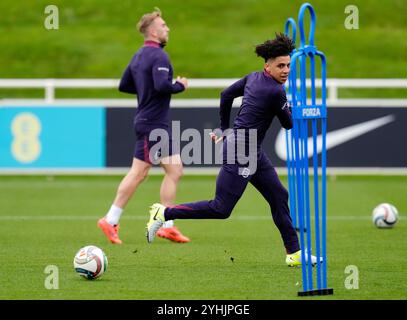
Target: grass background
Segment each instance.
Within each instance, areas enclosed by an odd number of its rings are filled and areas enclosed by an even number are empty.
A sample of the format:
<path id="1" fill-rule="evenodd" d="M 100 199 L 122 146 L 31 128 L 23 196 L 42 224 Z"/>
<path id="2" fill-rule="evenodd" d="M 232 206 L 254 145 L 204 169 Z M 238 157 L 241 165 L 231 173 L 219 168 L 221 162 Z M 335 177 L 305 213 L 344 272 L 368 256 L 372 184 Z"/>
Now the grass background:
<path id="1" fill-rule="evenodd" d="M 252 71 L 261 69 L 263 62 L 254 55 L 254 46 L 273 36 L 275 32 L 282 31 L 287 17 L 293 17 L 298 21 L 298 10 L 304 1 L 260 0 L 226 0 L 208 1 L 192 0 L 178 1 L 124 0 L 119 2 L 112 0 L 90 0 L 52 1 L 59 9 L 59 30 L 47 30 L 44 26 L 45 15 L 44 8 L 51 3 L 45 0 L 23 1 L 2 0 L 0 4 L 2 15 L 0 22 L 0 78 L 119 78 L 130 59 L 143 42 L 135 27 L 141 15 L 157 6 L 161 9 L 170 28 L 170 41 L 166 49 L 170 55 L 176 75 L 182 75 L 191 78 L 229 78 L 240 77 Z M 344 27 L 345 9 L 350 1 L 340 0 L 333 2 L 315 0 L 310 2 L 316 10 L 317 20 L 315 39 L 317 47 L 325 53 L 328 59 L 328 78 L 407 78 L 407 64 L 404 57 L 407 47 L 405 13 L 407 9 L 407 3 L 403 0 L 382 1 L 378 0 L 356 0 L 351 2 L 359 9 L 359 29 L 349 30 Z M 357 90 L 344 90 L 345 97 L 407 97 L 405 90 L 372 90 L 362 93 Z M 101 97 L 124 97 L 115 90 L 98 90 L 94 92 L 69 90 L 59 97 Z M 0 90 L 1 97 L 43 96 L 43 90 L 8 90 Z M 212 93 L 198 91 L 200 96 L 218 96 L 219 90 Z M 194 97 L 185 94 L 178 97 Z"/>
<path id="2" fill-rule="evenodd" d="M 176 223 L 193 241 L 181 246 L 158 238 L 153 245 L 147 245 L 144 235 L 147 207 L 157 199 L 161 177 L 150 177 L 141 187 L 123 216 L 121 234 L 124 244 L 120 246 L 111 246 L 96 227 L 96 221 L 109 208 L 121 176 L 0 176 L 0 257 L 0 299 L 295 299 L 301 283 L 301 269 L 288 269 L 284 263 L 285 254 L 280 237 L 270 217 L 268 206 L 252 187 L 248 189 L 228 221 L 183 221 Z M 27 1 L 2 0 L 0 4 L 0 78 L 119 78 L 130 59 L 143 42 L 135 27 L 140 16 L 158 6 L 171 29 L 170 40 L 166 50 L 170 55 L 175 73 L 190 78 L 237 78 L 262 67 L 262 61 L 253 54 L 254 45 L 272 37 L 276 31 L 282 31 L 285 20 L 291 16 L 297 20 L 298 10 L 303 1 L 261 0 L 174 1 L 124 0 L 52 1 L 59 9 L 59 30 L 44 29 L 45 7 L 51 3 L 45 0 Z M 406 211 L 407 177 L 339 176 L 330 178 L 328 185 L 328 223 L 329 285 L 335 289 L 335 295 L 325 299 L 407 299 L 407 256 L 406 220 L 402 218 L 393 230 L 378 230 L 371 224 L 370 213 L 379 202 L 392 202 L 404 217 Z M 406 78 L 407 25 L 405 21 L 406 1 L 352 0 L 359 10 L 359 30 L 347 30 L 344 26 L 346 15 L 344 11 L 349 1 L 340 0 L 333 2 L 317 0 L 311 2 L 317 13 L 316 45 L 328 57 L 328 78 Z M 109 259 L 108 271 L 100 280 L 86 281 L 75 274 L 72 264 L 73 256 L 80 247 L 93 243 L 103 248 Z M 178 203 L 213 197 L 215 177 L 184 177 L 179 189 Z M 340 90 L 340 97 L 407 98 L 406 90 L 390 89 L 347 90 Z M 65 98 L 76 97 L 128 97 L 113 90 L 57 90 L 57 97 Z M 46 290 L 44 268 L 51 264 L 59 266 L 60 290 Z M 353 264 L 359 268 L 359 290 L 348 290 L 344 288 L 345 267 Z M 43 90 L 0 89 L 0 98 L 24 97 L 43 98 Z M 191 90 L 176 98 L 218 97 L 219 90 Z M 155 277 L 170 285 L 156 284 Z"/>
<path id="3" fill-rule="evenodd" d="M 297 299 L 297 291 L 301 290 L 301 269 L 291 269 L 284 264 L 285 252 L 278 232 L 271 219 L 268 205 L 250 185 L 228 220 L 177 221 L 177 225 L 193 240 L 187 244 L 175 244 L 159 238 L 150 246 L 145 240 L 144 229 L 147 218 L 147 207 L 157 200 L 161 176 L 151 176 L 138 190 L 122 218 L 120 235 L 125 244 L 118 246 L 110 245 L 96 226 L 97 219 L 104 214 L 110 205 L 121 176 L 1 176 L 0 181 L 0 236 L 1 240 L 0 255 L 4 260 L 0 267 L 0 299 L 198 299 Z M 330 176 L 328 180 L 328 286 L 334 288 L 334 296 L 311 298 L 348 300 L 361 299 L 407 299 L 407 247 L 405 214 L 407 205 L 407 176 Z M 105 251 L 109 260 L 108 271 L 99 279 L 91 281 L 83 279 L 74 272 L 72 262 L 77 249 L 88 244 L 97 245 Z M 215 176 L 185 176 L 179 188 L 178 203 L 212 198 L 215 185 Z M 371 221 L 371 210 L 380 202 L 392 202 L 399 210 L 401 219 L 393 229 L 383 230 L 375 228 Z M 59 290 L 47 290 L 44 286 L 46 275 L 43 271 L 47 265 L 56 265 L 59 269 Z M 345 289 L 345 267 L 353 264 L 359 269 L 359 290 Z"/>

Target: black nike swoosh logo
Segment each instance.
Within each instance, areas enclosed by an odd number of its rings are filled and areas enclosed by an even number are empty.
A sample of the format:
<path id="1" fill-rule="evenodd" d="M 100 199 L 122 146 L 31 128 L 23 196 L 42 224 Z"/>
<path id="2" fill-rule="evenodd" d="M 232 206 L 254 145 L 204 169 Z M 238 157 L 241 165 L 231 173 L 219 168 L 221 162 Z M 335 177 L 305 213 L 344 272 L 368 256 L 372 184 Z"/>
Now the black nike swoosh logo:
<path id="1" fill-rule="evenodd" d="M 158 208 L 153 218 L 155 220 L 157 220 L 157 215 L 159 211 L 159 210 Z"/>

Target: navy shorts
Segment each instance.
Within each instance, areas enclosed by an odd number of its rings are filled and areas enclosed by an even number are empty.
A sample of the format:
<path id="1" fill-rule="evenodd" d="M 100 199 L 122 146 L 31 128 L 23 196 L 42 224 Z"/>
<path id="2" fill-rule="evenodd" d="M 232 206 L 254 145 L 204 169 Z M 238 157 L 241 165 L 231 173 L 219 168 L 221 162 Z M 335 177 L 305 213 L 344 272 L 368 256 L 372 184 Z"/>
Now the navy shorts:
<path id="1" fill-rule="evenodd" d="M 146 162 L 150 164 L 159 164 L 163 158 L 174 155 L 180 153 L 175 151 L 173 147 L 173 143 L 172 139 L 171 132 L 168 128 L 145 128 L 141 129 L 136 127 L 135 130 L 136 138 L 137 138 L 134 151 L 134 157 L 142 161 Z M 159 131 L 155 129 L 160 129 Z"/>

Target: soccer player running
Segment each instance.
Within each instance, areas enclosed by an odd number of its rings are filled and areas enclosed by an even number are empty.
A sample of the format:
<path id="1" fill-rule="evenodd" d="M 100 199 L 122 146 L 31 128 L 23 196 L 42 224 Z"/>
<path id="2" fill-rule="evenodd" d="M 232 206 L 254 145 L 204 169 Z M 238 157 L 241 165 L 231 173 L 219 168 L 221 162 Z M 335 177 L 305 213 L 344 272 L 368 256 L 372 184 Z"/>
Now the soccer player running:
<path id="1" fill-rule="evenodd" d="M 260 72 L 253 72 L 233 84 L 221 93 L 220 108 L 220 128 L 224 134 L 220 137 L 212 133 L 212 139 L 216 142 L 223 141 L 223 164 L 216 181 L 216 192 L 214 200 L 190 203 L 174 206 L 168 206 L 156 203 L 151 206 L 150 213 L 150 219 L 147 225 L 147 239 L 150 244 L 153 240 L 156 232 L 167 220 L 184 219 L 224 219 L 228 218 L 249 182 L 259 191 L 269 204 L 273 219 L 281 235 L 286 251 L 286 263 L 290 266 L 296 266 L 301 265 L 301 252 L 297 234 L 290 216 L 288 204 L 288 192 L 282 184 L 270 160 L 261 148 L 261 144 L 267 131 L 276 116 L 281 124 L 286 129 L 292 128 L 292 119 L 283 84 L 287 81 L 290 69 L 290 54 L 294 48 L 292 40 L 283 34 L 277 34 L 275 39 L 267 41 L 256 46 L 255 53 L 265 60 L 264 70 Z M 242 103 L 234 124 L 231 134 L 225 136 L 225 130 L 229 128 L 230 113 L 234 99 L 243 95 Z M 247 149 L 257 143 L 254 153 L 248 157 L 254 159 L 256 164 L 241 164 L 240 160 L 246 155 Z M 250 129 L 254 129 L 257 134 L 255 141 L 250 141 Z M 311 263 L 316 264 L 316 257 L 312 255 Z M 245 152 L 239 151 L 239 144 L 243 145 Z"/>
<path id="2" fill-rule="evenodd" d="M 147 176 L 153 162 L 160 163 L 165 172 L 160 191 L 160 200 L 165 206 L 170 206 L 175 201 L 177 185 L 182 175 L 183 168 L 179 152 L 173 151 L 170 126 L 169 109 L 171 95 L 185 90 L 188 85 L 187 78 L 177 77 L 173 84 L 173 70 L 169 57 L 163 49 L 168 41 L 170 30 L 163 19 L 160 11 L 157 7 L 154 12 L 143 15 L 138 23 L 137 27 L 144 38 L 144 45 L 136 52 L 122 77 L 119 87 L 120 91 L 137 95 L 138 107 L 134 121 L 134 127 L 137 138 L 132 165 L 130 170 L 120 183 L 113 203 L 106 215 L 98 221 L 98 225 L 113 244 L 122 244 L 118 234 L 119 220 L 125 207 L 138 187 Z M 156 235 L 180 243 L 191 241 L 185 236 L 173 225 L 173 221 L 166 221 Z M 155 141 L 149 138 L 150 134 L 155 129 L 162 129 L 168 133 L 168 139 Z M 157 143 L 166 144 L 167 148 L 162 148 L 160 152 L 150 155 L 151 148 Z"/>

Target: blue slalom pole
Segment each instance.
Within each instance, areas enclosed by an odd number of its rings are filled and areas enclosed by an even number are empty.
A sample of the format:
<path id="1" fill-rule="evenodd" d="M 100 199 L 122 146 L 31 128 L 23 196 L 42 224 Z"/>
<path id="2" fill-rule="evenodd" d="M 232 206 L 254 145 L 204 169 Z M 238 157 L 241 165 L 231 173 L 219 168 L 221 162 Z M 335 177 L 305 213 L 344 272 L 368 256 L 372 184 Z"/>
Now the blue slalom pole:
<path id="1" fill-rule="evenodd" d="M 296 204 L 297 200 L 295 180 L 295 172 L 294 161 L 295 157 L 294 153 L 295 151 L 293 147 L 294 143 L 294 135 L 292 131 L 286 130 L 285 134 L 286 142 L 287 165 L 288 183 L 289 199 L 290 209 L 290 213 L 294 227 L 299 230 L 298 222 L 297 217 L 298 216 Z M 293 41 L 295 46 L 296 36 L 296 21 L 292 18 L 288 18 L 285 24 L 285 35 L 289 36 Z M 293 102 L 291 86 L 289 84 L 288 89 L 288 102 L 293 104 Z M 289 75 L 292 79 L 296 79 L 296 75 L 293 70 Z M 290 32 L 290 27 L 291 29 L 291 35 Z"/>
<path id="2" fill-rule="evenodd" d="M 298 19 L 299 23 L 300 44 L 291 55 L 291 69 L 288 92 L 292 102 L 293 128 L 290 135 L 286 135 L 287 151 L 287 162 L 291 213 L 293 218 L 294 226 L 299 226 L 302 264 L 303 292 L 298 292 L 298 296 L 320 295 L 333 294 L 333 289 L 327 288 L 326 216 L 326 133 L 327 125 L 326 88 L 326 59 L 323 53 L 316 49 L 314 39 L 316 24 L 316 17 L 314 9 L 308 2 L 300 7 Z M 315 66 L 317 56 L 321 62 L 321 78 L 322 84 L 321 103 L 317 102 Z M 313 286 L 313 271 L 311 261 L 312 248 L 315 248 L 316 262 L 316 290 Z M 310 15 L 310 28 L 307 44 L 304 28 L 304 14 L 308 11 Z M 294 37 L 296 33 L 296 25 L 294 19 L 289 18 L 285 26 L 285 32 L 288 36 L 290 26 Z M 312 174 L 313 182 L 313 196 L 311 200 L 310 174 Z M 310 90 L 308 90 L 307 75 L 307 65 L 309 66 Z M 321 162 L 319 167 L 319 153 L 321 153 Z M 319 127 L 321 131 L 319 139 L 318 131 Z M 315 221 L 312 226 L 311 222 L 312 217 Z M 312 241 L 312 235 L 314 235 L 314 247 Z M 309 132 L 313 138 L 308 137 Z M 299 89 L 296 82 L 299 81 Z M 312 209 L 314 214 L 311 216 Z"/>

